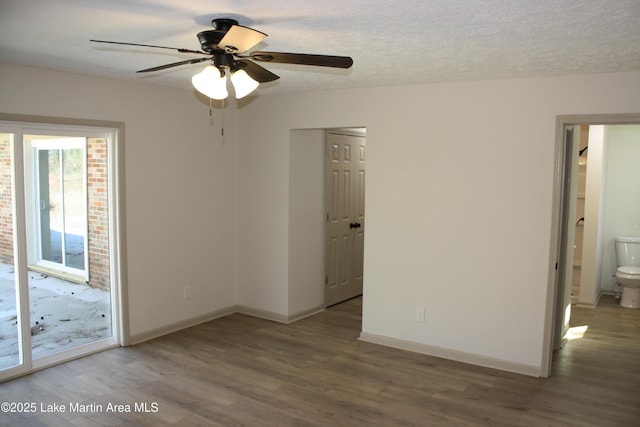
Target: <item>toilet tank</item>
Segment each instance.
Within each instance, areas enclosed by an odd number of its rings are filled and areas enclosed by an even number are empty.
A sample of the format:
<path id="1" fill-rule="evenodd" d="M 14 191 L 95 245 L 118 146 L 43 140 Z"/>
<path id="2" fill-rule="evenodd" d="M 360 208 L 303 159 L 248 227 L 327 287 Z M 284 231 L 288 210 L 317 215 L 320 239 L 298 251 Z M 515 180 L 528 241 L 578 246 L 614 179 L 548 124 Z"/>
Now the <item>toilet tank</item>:
<path id="1" fill-rule="evenodd" d="M 618 266 L 640 266 L 640 237 L 620 236 L 615 237 L 615 243 L 616 257 Z"/>

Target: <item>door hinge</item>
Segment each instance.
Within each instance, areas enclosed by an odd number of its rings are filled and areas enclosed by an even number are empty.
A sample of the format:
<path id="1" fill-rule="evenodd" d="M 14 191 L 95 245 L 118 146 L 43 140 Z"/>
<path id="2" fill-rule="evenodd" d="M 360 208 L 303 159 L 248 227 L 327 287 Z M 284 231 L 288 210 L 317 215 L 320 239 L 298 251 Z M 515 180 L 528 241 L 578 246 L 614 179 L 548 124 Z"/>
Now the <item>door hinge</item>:
<path id="1" fill-rule="evenodd" d="M 555 266 L 555 270 L 558 270 L 558 263 L 556 262 Z"/>
<path id="2" fill-rule="evenodd" d="M 327 211 L 326 216 L 326 222 L 329 222 L 329 214 Z"/>
<path id="3" fill-rule="evenodd" d="M 328 276 L 325 276 L 325 285 L 329 284 L 328 283 Z"/>

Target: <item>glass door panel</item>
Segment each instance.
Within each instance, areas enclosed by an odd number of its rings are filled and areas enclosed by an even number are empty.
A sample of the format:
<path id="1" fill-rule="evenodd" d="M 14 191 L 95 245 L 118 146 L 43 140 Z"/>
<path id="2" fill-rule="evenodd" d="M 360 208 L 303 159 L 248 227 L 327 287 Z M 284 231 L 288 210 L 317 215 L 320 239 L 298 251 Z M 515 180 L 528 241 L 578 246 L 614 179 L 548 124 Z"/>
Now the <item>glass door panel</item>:
<path id="1" fill-rule="evenodd" d="M 70 148 L 61 151 L 62 163 L 60 176 L 62 197 L 64 209 L 62 210 L 63 220 L 64 239 L 62 243 L 64 250 L 63 265 L 80 270 L 85 271 L 85 234 L 87 227 L 86 213 L 85 178 L 85 165 L 84 149 Z"/>
<path id="2" fill-rule="evenodd" d="M 33 150 L 34 174 L 30 179 L 34 181 L 35 215 L 37 225 L 31 230 L 38 242 L 38 249 L 30 254 L 30 263 L 76 275 L 87 280 L 87 211 L 86 174 L 86 151 L 87 139 L 82 137 L 26 136 Z"/>
<path id="3" fill-rule="evenodd" d="M 59 236 L 60 231 L 62 227 L 62 220 L 59 207 L 62 207 L 62 194 L 59 190 L 59 183 L 57 179 L 58 164 L 58 158 L 59 150 L 49 150 L 44 149 L 38 150 L 37 173 L 37 180 L 39 219 L 40 231 L 39 235 L 40 241 L 40 252 L 42 260 L 62 264 L 62 241 Z M 53 169 L 53 173 L 49 172 Z"/>
<path id="4" fill-rule="evenodd" d="M 31 336 L 33 360 L 43 358 L 63 351 L 112 337 L 111 297 L 109 273 L 108 200 L 106 169 L 107 141 L 103 138 L 67 137 L 60 136 L 27 135 L 28 144 L 26 152 L 31 153 L 33 160 L 25 169 L 28 180 L 32 181 L 33 223 L 27 245 L 29 256 L 29 290 L 30 312 L 34 326 Z M 89 243 L 89 234 L 93 237 Z"/>
<path id="5" fill-rule="evenodd" d="M 23 365 L 25 357 L 23 353 L 22 336 L 21 332 L 23 320 L 20 315 L 20 289 L 16 265 L 15 236 L 15 206 L 16 201 L 14 171 L 13 144 L 14 135 L 10 133 L 0 133 L 0 163 L 2 167 L 0 174 L 0 373 L 5 373 Z"/>
<path id="6" fill-rule="evenodd" d="M 0 337 L 0 370 L 16 367 L 22 363 L 21 347 L 20 342 L 20 328 L 18 318 L 18 308 L 16 286 L 16 282 L 14 278 L 14 265 L 3 262 L 0 266 Z"/>

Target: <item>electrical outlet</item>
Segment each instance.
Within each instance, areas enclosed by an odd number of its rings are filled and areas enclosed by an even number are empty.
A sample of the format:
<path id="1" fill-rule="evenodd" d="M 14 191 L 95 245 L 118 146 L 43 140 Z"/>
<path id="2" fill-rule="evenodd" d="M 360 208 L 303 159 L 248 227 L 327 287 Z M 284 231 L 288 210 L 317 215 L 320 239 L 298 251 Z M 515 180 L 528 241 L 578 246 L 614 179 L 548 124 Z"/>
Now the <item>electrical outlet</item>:
<path id="1" fill-rule="evenodd" d="M 419 322 L 424 322 L 425 320 L 425 309 L 421 307 L 417 308 L 416 309 L 416 321 Z"/>
<path id="2" fill-rule="evenodd" d="M 184 287 L 184 298 L 190 298 L 191 296 L 191 291 L 190 286 L 186 285 Z"/>

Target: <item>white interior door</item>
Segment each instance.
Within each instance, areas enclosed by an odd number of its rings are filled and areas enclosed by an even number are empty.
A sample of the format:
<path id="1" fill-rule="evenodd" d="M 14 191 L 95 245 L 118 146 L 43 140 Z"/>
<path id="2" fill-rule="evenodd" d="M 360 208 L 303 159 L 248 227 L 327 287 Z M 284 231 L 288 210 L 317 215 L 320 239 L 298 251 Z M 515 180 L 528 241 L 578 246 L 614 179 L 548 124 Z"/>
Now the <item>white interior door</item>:
<path id="1" fill-rule="evenodd" d="M 326 272 L 325 305 L 329 306 L 362 294 L 363 286 L 363 265 L 365 218 L 364 209 L 365 169 L 365 157 L 366 137 L 349 135 L 327 131 L 326 138 L 325 205 L 327 210 L 326 219 Z"/>

